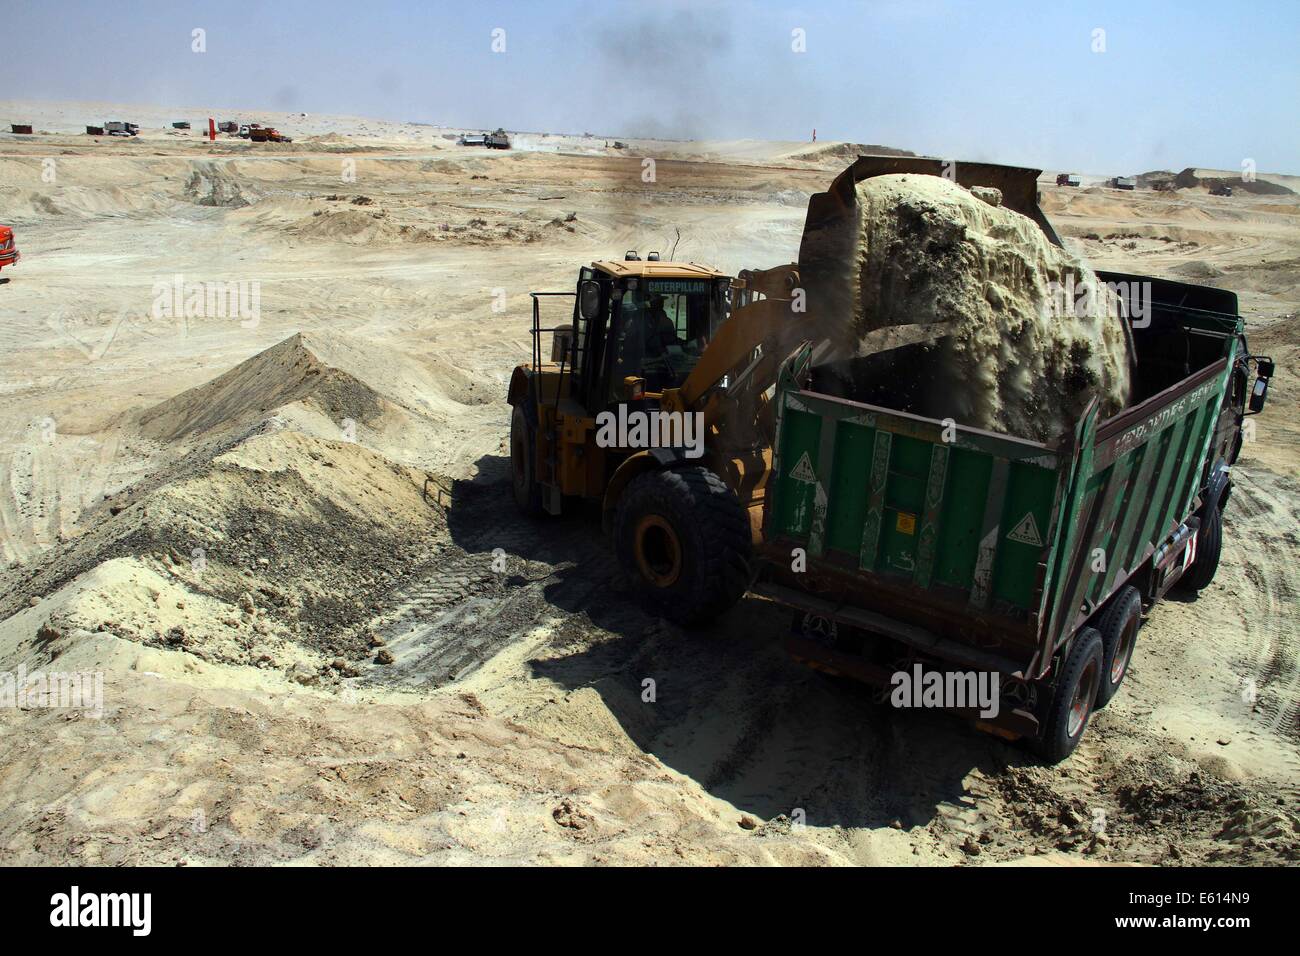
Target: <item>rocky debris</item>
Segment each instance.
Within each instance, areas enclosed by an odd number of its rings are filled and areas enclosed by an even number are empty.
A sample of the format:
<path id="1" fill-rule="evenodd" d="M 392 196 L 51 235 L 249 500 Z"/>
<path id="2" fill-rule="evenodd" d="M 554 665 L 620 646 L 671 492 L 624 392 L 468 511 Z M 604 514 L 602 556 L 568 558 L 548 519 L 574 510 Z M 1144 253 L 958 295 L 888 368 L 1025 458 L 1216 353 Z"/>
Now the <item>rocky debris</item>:
<path id="1" fill-rule="evenodd" d="M 575 804 L 570 798 L 564 798 L 558 806 L 553 809 L 552 817 L 559 826 L 576 831 L 586 831 L 594 822 L 594 818 Z"/>
<path id="2" fill-rule="evenodd" d="M 296 662 L 288 668 L 286 675 L 290 680 L 305 686 L 316 686 L 319 682 L 319 674 L 315 669 L 301 662 Z"/>

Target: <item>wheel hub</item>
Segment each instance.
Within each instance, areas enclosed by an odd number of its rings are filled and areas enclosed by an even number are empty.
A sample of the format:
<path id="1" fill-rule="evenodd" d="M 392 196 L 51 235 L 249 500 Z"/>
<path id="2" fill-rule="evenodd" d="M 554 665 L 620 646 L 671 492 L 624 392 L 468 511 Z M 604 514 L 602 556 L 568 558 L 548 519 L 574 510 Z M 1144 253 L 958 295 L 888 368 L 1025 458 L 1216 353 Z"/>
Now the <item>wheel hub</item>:
<path id="1" fill-rule="evenodd" d="M 1088 714 L 1095 696 L 1099 673 L 1098 664 L 1094 661 L 1088 664 L 1076 685 L 1075 692 L 1071 701 L 1067 726 L 1067 733 L 1070 738 L 1077 736 L 1087 719 Z"/>
<path id="2" fill-rule="evenodd" d="M 642 517 L 637 523 L 635 533 L 635 554 L 638 567 L 644 578 L 659 588 L 671 587 L 680 578 L 682 567 L 682 548 L 676 531 L 666 519 L 659 515 L 651 514 Z"/>

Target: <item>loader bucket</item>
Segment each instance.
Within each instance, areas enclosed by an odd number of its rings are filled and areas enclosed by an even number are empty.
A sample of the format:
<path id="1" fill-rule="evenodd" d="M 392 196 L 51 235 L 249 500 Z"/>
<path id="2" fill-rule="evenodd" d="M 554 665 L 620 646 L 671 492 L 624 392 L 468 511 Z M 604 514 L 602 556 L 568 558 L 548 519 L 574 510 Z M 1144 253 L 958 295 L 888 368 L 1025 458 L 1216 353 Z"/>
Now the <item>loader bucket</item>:
<path id="1" fill-rule="evenodd" d="M 810 199 L 800 248 L 798 269 L 801 280 L 808 289 L 812 309 L 820 318 L 841 315 L 851 308 L 847 285 L 840 281 L 845 264 L 853 260 L 857 232 L 856 183 L 876 176 L 904 173 L 944 176 L 948 167 L 959 186 L 993 186 L 1002 192 L 1002 205 L 1026 216 L 1037 223 L 1049 240 L 1060 247 L 1061 241 L 1039 206 L 1037 181 L 1041 170 L 984 163 L 949 161 L 922 157 L 866 155 L 860 157 L 836 177 L 826 192 L 814 194 Z"/>

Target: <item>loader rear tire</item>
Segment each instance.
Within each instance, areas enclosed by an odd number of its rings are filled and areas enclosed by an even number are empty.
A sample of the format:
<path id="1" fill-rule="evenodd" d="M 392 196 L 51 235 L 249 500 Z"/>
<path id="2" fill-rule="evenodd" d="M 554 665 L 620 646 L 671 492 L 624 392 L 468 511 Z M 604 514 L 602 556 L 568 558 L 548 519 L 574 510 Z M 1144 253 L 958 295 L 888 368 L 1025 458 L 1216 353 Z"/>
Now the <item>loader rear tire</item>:
<path id="1" fill-rule="evenodd" d="M 522 403 L 514 405 L 512 416 L 510 439 L 512 481 L 513 495 L 517 506 L 524 515 L 531 517 L 542 514 L 541 489 L 535 477 L 535 459 L 536 451 L 535 430 L 529 422 Z"/>
<path id="2" fill-rule="evenodd" d="M 1074 751 L 1085 732 L 1095 706 L 1097 691 L 1102 678 L 1103 650 L 1101 637 L 1095 629 L 1086 628 L 1078 634 L 1046 704 L 1039 736 L 1033 743 L 1033 748 L 1047 764 L 1058 764 Z"/>
<path id="3" fill-rule="evenodd" d="M 1094 708 L 1101 709 L 1114 697 L 1128 671 L 1142 617 L 1142 605 L 1141 596 L 1137 589 L 1130 585 L 1117 594 L 1101 617 L 1098 626 L 1103 646 L 1103 667 Z"/>
<path id="4" fill-rule="evenodd" d="M 698 626 L 710 622 L 738 602 L 749 584 L 752 543 L 748 517 L 734 492 L 716 474 L 701 466 L 647 472 L 631 482 L 619 500 L 614 525 L 614 546 L 622 567 L 640 598 L 653 612 L 685 626 Z"/>

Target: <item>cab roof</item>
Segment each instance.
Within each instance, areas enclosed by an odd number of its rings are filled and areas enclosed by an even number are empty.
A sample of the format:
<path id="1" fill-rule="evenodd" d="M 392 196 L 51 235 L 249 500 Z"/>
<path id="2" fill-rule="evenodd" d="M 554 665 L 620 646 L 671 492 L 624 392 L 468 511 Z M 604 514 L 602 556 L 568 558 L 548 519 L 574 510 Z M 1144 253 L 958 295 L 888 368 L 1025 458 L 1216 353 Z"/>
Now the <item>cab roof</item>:
<path id="1" fill-rule="evenodd" d="M 592 262 L 592 267 L 615 278 L 635 277 L 654 278 L 694 278 L 698 279 L 729 278 L 727 274 L 712 268 L 694 263 L 645 260 L 605 260 Z"/>

